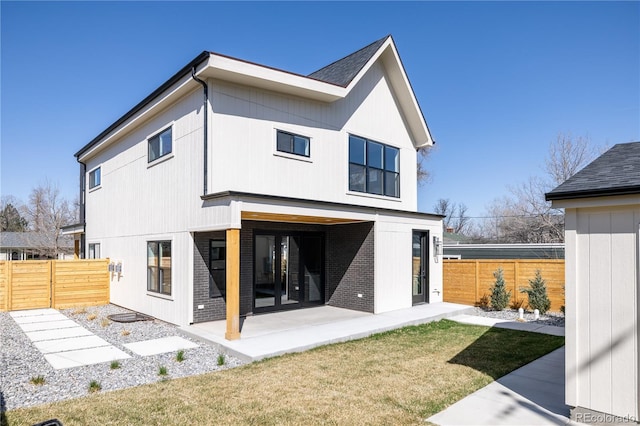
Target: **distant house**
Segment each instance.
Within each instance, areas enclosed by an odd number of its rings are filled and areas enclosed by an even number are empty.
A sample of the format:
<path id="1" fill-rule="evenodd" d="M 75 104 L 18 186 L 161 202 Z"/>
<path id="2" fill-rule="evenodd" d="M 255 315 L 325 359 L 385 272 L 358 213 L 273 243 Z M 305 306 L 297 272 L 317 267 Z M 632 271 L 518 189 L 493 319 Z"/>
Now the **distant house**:
<path id="1" fill-rule="evenodd" d="M 637 422 L 640 417 L 640 368 L 638 355 L 640 339 L 639 314 L 639 298 L 640 176 L 640 142 L 616 145 L 572 177 L 546 195 L 546 199 L 552 201 L 553 208 L 565 208 L 566 289 L 566 404 L 572 407 L 572 419 L 585 423 L 600 419 L 599 423 Z"/>
<path id="2" fill-rule="evenodd" d="M 201 54 L 75 154 L 81 168 L 81 223 L 66 230 L 76 234 L 85 258 L 97 252 L 122 267 L 111 287 L 111 302 L 180 325 L 222 319 L 227 320 L 227 339 L 239 338 L 239 316 L 327 304 L 344 308 L 379 313 L 442 300 L 442 263 L 437 261 L 442 235 L 442 216 L 417 211 L 417 150 L 434 143 L 392 39 L 389 35 L 309 75 L 301 75 L 210 52 Z"/>
<path id="3" fill-rule="evenodd" d="M 43 249 L 49 246 L 48 242 L 45 235 L 33 232 L 0 232 L 0 260 L 20 260 L 43 259 L 48 258 L 42 255 Z M 59 250 L 55 258 L 60 259 L 73 258 L 74 249 L 73 246 L 73 240 L 62 236 L 59 242 Z"/>

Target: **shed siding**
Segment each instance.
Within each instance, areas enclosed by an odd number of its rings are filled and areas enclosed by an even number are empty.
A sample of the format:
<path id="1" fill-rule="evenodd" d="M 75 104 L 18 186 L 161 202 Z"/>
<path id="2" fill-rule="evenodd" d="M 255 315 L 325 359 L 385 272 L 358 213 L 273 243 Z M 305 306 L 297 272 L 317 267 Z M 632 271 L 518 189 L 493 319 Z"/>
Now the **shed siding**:
<path id="1" fill-rule="evenodd" d="M 638 280 L 638 226 L 640 222 L 640 210 L 627 208 L 567 209 L 567 302 L 567 316 L 570 320 L 567 324 L 567 404 L 620 416 L 638 416 L 638 360 L 637 356 L 638 340 L 637 318 Z"/>

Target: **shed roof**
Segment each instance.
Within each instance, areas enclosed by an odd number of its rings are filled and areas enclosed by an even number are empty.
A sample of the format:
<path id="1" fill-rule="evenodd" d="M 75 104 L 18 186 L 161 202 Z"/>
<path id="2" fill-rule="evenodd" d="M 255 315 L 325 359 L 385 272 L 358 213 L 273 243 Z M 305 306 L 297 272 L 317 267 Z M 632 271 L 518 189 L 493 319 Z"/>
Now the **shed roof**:
<path id="1" fill-rule="evenodd" d="M 557 200 L 606 196 L 640 194 L 640 141 L 631 143 L 617 144 L 563 183 L 545 195 L 546 201 Z"/>
<path id="2" fill-rule="evenodd" d="M 36 248 L 48 246 L 48 241 L 45 234 L 34 232 L 0 232 L 0 248 Z M 66 249 L 73 248 L 73 240 L 63 236 L 59 241 L 59 248 Z"/>

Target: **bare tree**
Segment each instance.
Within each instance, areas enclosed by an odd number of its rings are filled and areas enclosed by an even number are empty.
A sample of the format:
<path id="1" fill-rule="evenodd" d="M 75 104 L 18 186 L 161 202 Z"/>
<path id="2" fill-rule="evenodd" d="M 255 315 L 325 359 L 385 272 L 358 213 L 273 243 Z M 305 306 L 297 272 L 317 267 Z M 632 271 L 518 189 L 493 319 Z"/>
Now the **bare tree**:
<path id="1" fill-rule="evenodd" d="M 32 244 L 38 248 L 41 256 L 54 257 L 59 253 L 62 241 L 61 228 L 73 222 L 73 209 L 69 202 L 61 196 L 57 186 L 48 181 L 32 189 L 26 209 L 27 214 L 34 234 Z"/>
<path id="2" fill-rule="evenodd" d="M 532 176 L 525 182 L 509 188 L 509 195 L 501 199 L 495 200 L 489 208 L 489 215 L 493 217 L 490 225 L 485 227 L 495 241 L 513 243 L 547 243 L 564 241 L 564 215 L 561 210 L 552 208 L 550 203 L 545 200 L 544 194 L 569 178 L 594 159 L 597 154 L 588 137 L 581 137 L 575 138 L 570 135 L 559 134 L 556 140 L 550 144 L 548 156 L 545 160 L 546 177 Z"/>
<path id="3" fill-rule="evenodd" d="M 467 215 L 468 207 L 463 203 L 453 203 L 448 199 L 439 199 L 434 206 L 434 213 L 446 216 L 443 220 L 443 227 L 445 231 L 449 229 L 454 233 L 459 233 L 463 234 L 468 227 L 470 219 Z"/>
<path id="4" fill-rule="evenodd" d="M 428 159 L 433 149 L 433 146 L 424 146 L 426 147 L 419 148 L 417 154 L 417 176 L 418 184 L 421 185 L 429 182 L 431 178 L 431 175 L 427 168 L 426 169 L 425 163 Z"/>

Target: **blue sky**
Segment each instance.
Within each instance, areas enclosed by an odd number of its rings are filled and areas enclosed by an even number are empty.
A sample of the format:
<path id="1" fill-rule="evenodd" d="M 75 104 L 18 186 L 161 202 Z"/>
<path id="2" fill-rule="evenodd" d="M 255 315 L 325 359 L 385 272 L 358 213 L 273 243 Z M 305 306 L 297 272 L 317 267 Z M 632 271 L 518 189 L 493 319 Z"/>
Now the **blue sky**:
<path id="1" fill-rule="evenodd" d="M 58 184 L 64 196 L 72 198 L 77 195 L 78 165 L 72 155 L 202 51 L 208 50 L 306 75 L 386 35 L 392 34 L 416 95 L 437 144 L 427 165 L 433 180 L 419 189 L 419 210 L 430 212 L 439 197 L 467 204 L 471 216 L 480 216 L 492 200 L 505 194 L 508 186 L 522 182 L 532 175 L 541 175 L 548 146 L 560 132 L 590 137 L 595 145 L 640 141 L 640 2 L 121 2 L 1 2 L 1 74 L 0 193 L 27 201 L 31 188 L 47 180 Z"/>

